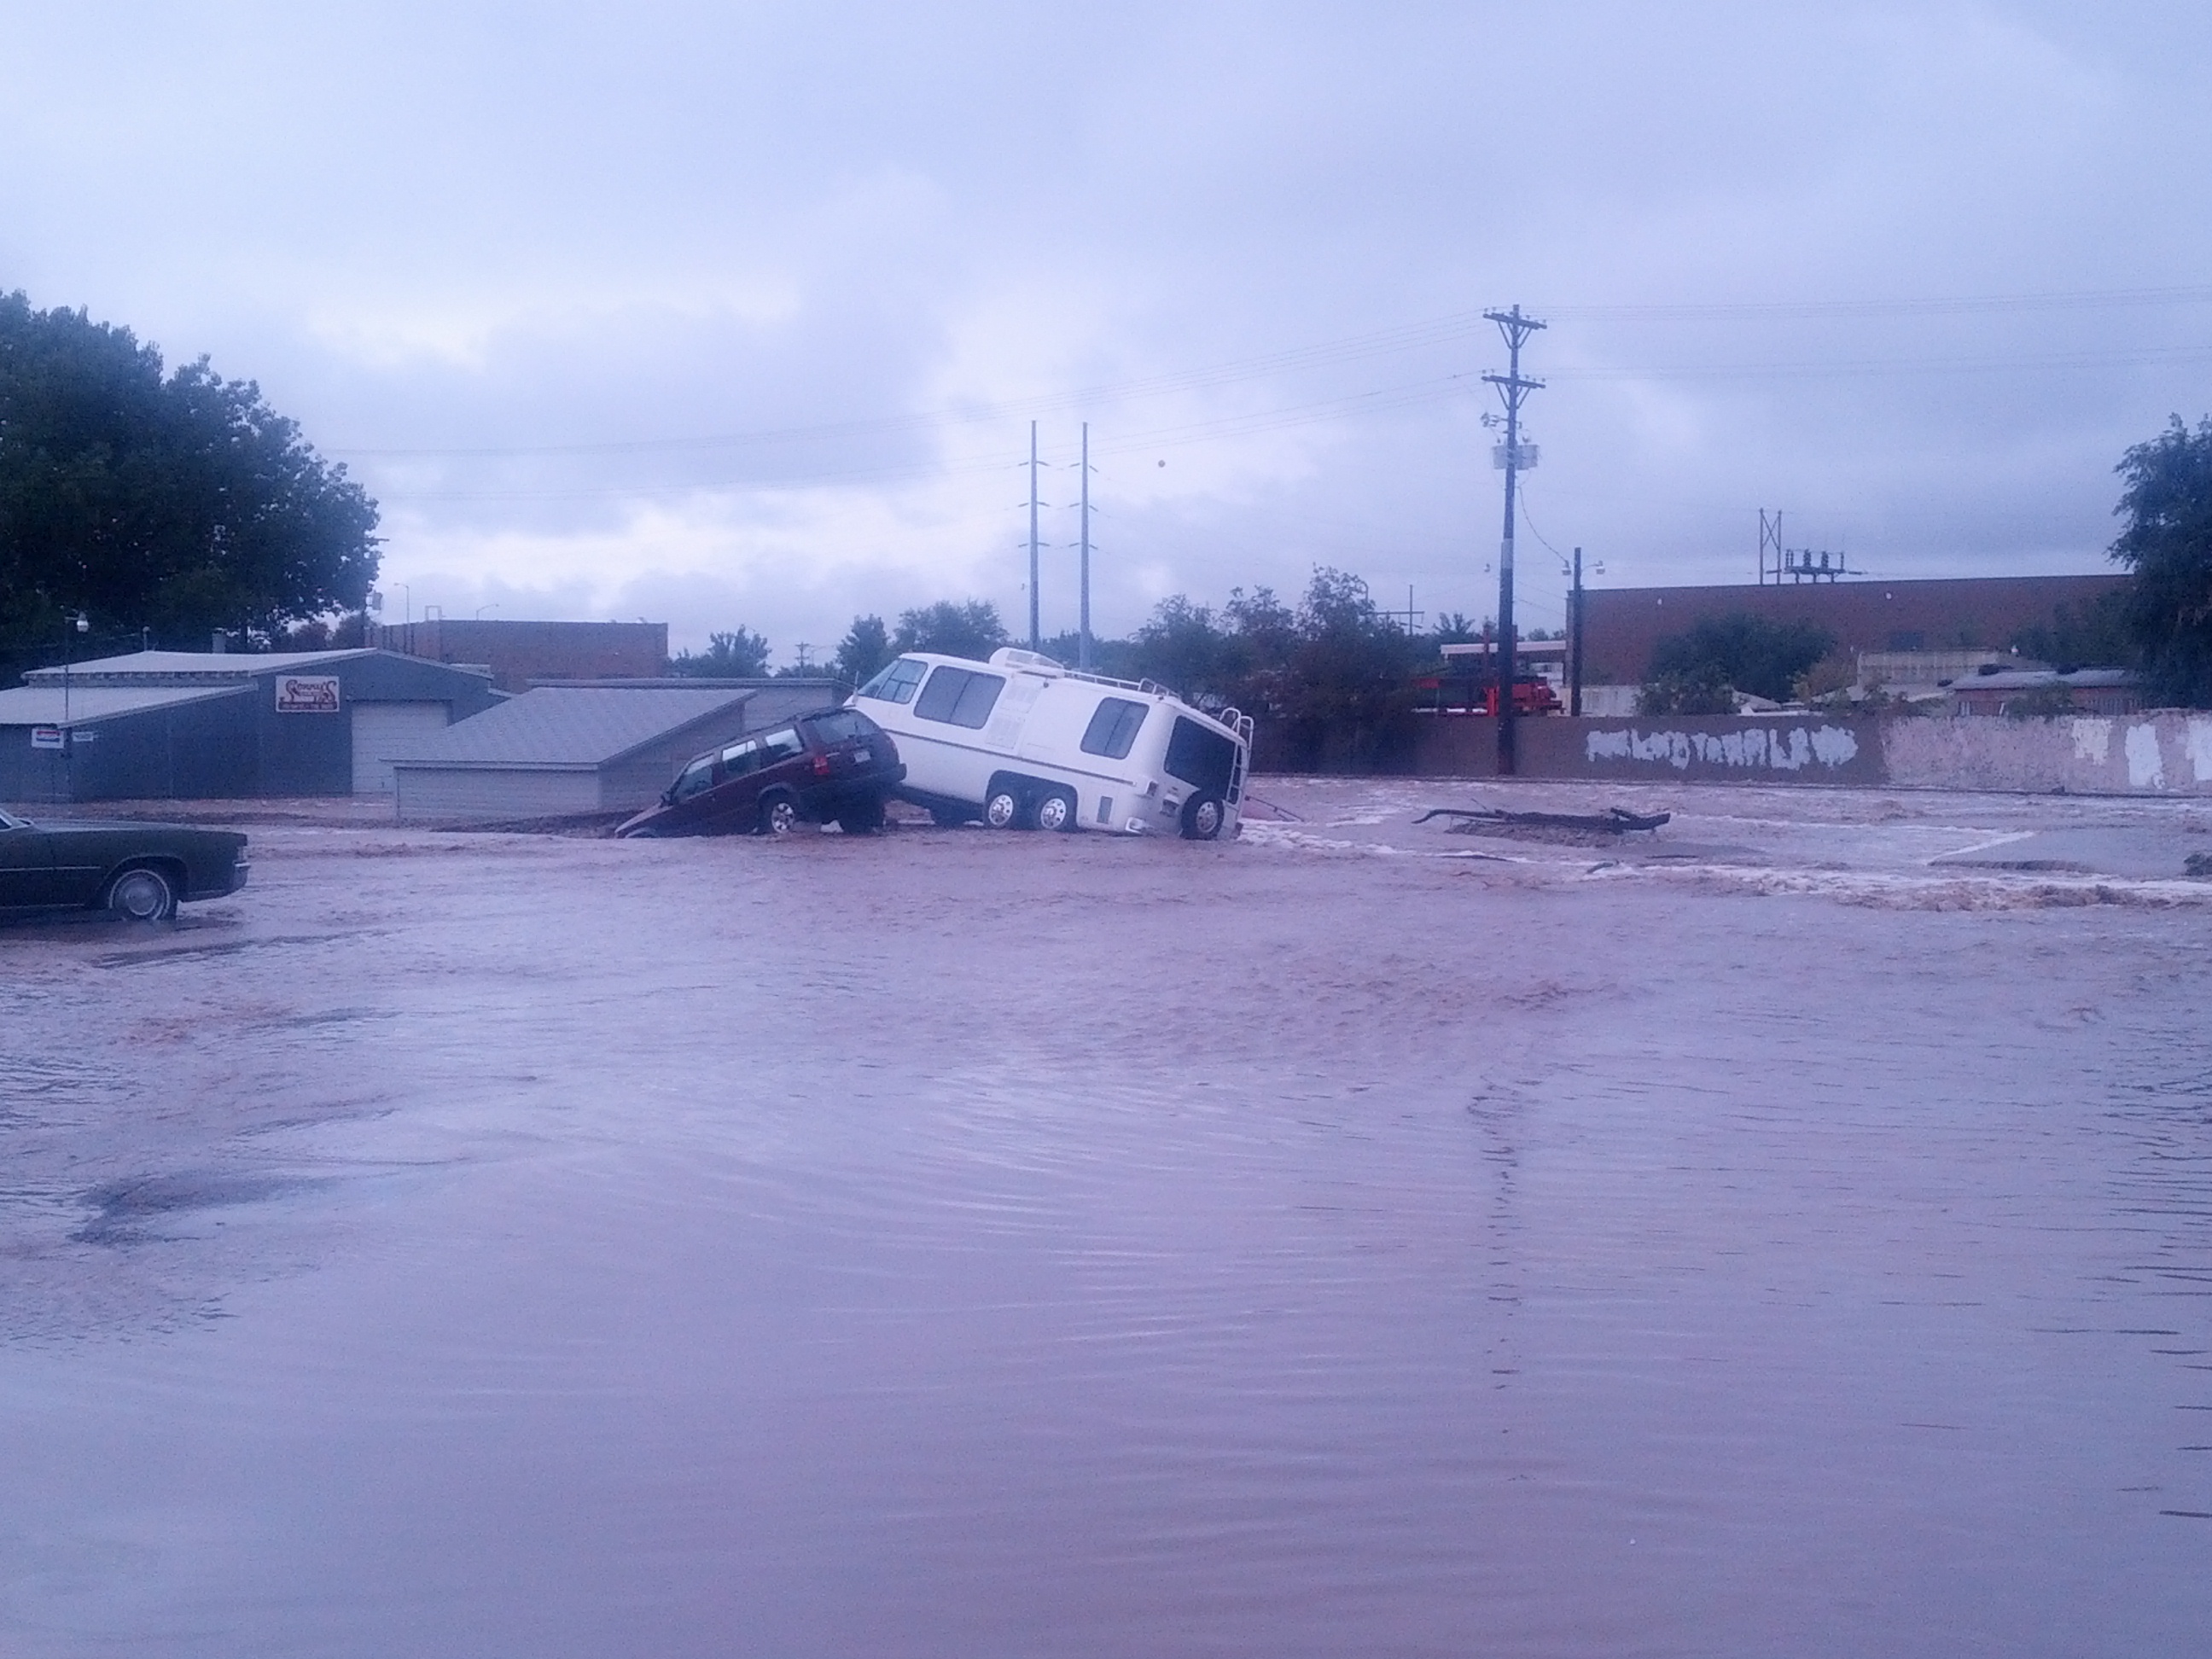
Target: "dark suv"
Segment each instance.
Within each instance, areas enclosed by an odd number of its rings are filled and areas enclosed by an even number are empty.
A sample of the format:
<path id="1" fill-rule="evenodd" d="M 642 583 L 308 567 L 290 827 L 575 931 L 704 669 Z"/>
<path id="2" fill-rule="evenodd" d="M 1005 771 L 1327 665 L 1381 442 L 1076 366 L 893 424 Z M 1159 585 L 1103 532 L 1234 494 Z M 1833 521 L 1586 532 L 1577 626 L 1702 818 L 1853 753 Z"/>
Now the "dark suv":
<path id="1" fill-rule="evenodd" d="M 883 826 L 884 796 L 906 774 L 891 739 L 868 716 L 847 708 L 818 711 L 696 757 L 686 765 L 658 805 L 636 814 L 617 829 L 619 836 L 665 836 L 742 833 L 786 834 L 799 822 L 836 822 L 848 833 L 867 833 Z"/>

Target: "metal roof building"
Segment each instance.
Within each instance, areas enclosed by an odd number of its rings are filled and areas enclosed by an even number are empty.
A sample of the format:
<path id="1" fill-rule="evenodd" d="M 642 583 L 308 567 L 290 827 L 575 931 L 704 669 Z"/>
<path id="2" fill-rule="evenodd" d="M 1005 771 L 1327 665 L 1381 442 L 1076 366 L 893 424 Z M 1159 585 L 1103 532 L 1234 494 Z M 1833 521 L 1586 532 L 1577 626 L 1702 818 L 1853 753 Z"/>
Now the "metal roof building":
<path id="1" fill-rule="evenodd" d="M 403 820 L 538 818 L 634 811 L 654 801 L 692 756 L 837 701 L 839 688 L 830 680 L 783 679 L 750 681 L 682 679 L 620 680 L 540 685 L 482 714 L 423 739 L 394 757 L 398 814 Z"/>
<path id="2" fill-rule="evenodd" d="M 485 675 L 372 648 L 290 653 L 144 652 L 31 672 L 21 687 L 0 692 L 0 799 L 27 803 L 150 798 L 236 798 L 388 793 L 393 780 L 379 757 L 489 708 L 498 698 Z"/>

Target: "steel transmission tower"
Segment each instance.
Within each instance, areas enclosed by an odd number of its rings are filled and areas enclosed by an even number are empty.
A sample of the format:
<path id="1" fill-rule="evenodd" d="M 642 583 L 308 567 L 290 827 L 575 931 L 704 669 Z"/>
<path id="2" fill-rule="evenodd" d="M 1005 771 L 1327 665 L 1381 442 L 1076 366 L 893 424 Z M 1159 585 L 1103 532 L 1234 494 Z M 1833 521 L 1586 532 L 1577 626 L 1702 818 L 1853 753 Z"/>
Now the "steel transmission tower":
<path id="1" fill-rule="evenodd" d="M 1032 420 L 1030 453 L 1029 463 L 1030 481 L 1029 590 L 1029 647 L 1033 653 L 1041 649 L 1039 595 L 1039 506 L 1037 483 L 1037 422 Z"/>
<path id="2" fill-rule="evenodd" d="M 1519 414 L 1526 395 L 1544 383 L 1521 376 L 1518 360 L 1525 340 L 1546 324 L 1523 316 L 1517 303 L 1509 313 L 1486 312 L 1483 314 L 1499 326 L 1510 349 L 1508 375 L 1485 374 L 1483 380 L 1498 386 L 1505 410 L 1505 441 L 1494 453 L 1495 464 L 1505 472 L 1504 531 L 1500 553 L 1498 609 L 1499 648 L 1496 661 L 1498 698 L 1498 775 L 1510 777 L 1516 770 L 1514 689 L 1516 673 L 1514 593 L 1516 489 L 1518 471 L 1536 463 L 1535 446 L 1522 447 L 1519 439 Z"/>
<path id="3" fill-rule="evenodd" d="M 1082 481 L 1081 494 L 1079 590 L 1079 670 L 1088 672 L 1093 668 L 1093 648 L 1091 622 L 1090 585 L 1091 545 L 1090 526 L 1091 510 L 1089 477 L 1091 469 L 1088 459 L 1088 422 L 1082 424 L 1082 443 L 1079 464 Z"/>

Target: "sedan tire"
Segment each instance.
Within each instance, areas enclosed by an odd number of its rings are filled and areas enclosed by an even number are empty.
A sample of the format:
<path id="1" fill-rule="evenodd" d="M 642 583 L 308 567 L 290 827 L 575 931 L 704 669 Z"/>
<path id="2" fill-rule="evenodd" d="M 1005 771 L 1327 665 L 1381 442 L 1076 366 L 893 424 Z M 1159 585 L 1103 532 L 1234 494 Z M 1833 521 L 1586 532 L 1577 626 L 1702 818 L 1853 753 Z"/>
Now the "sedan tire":
<path id="1" fill-rule="evenodd" d="M 172 878 L 154 866 L 136 866 L 119 873 L 107 888 L 105 902 L 111 914 L 120 921 L 149 923 L 165 921 L 174 918 L 179 897 Z"/>

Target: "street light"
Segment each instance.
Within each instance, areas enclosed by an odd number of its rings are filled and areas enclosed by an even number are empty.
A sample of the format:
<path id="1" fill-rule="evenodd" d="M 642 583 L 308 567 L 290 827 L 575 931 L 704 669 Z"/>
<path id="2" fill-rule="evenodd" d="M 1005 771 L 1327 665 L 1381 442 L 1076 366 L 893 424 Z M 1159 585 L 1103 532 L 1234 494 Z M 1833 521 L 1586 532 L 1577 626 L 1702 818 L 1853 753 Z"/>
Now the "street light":
<path id="1" fill-rule="evenodd" d="M 88 615 L 81 610 L 75 612 L 64 612 L 64 619 L 72 628 L 64 634 L 64 716 L 61 730 L 64 763 L 64 795 L 73 800 L 73 734 L 70 726 L 70 674 L 75 642 L 70 634 L 86 635 L 89 629 Z"/>

